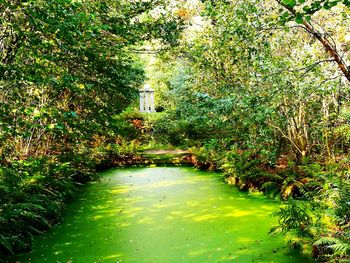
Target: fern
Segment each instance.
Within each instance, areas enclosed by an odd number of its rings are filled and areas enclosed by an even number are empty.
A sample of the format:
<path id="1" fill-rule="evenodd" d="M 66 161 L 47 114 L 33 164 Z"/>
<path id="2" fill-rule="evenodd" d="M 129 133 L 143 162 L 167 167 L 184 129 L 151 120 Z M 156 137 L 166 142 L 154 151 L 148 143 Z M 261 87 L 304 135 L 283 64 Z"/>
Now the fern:
<path id="1" fill-rule="evenodd" d="M 273 216 L 277 218 L 279 226 L 274 229 L 274 232 L 279 232 L 283 233 L 290 232 L 295 232 L 298 236 L 303 237 L 312 237 L 311 230 L 313 223 L 312 217 L 309 210 L 307 203 L 293 200 L 289 200 L 287 206 L 281 208 L 277 211 L 273 213 Z"/>
<path id="2" fill-rule="evenodd" d="M 11 242 L 11 238 L 7 237 L 4 236 L 0 234 L 0 247 L 2 246 L 12 254 L 14 254 L 12 246 L 13 242 Z"/>
<path id="3" fill-rule="evenodd" d="M 265 182 L 261 187 L 261 189 L 265 192 L 266 196 L 273 198 L 280 192 L 280 188 L 278 183 L 268 181 L 270 182 Z"/>
<path id="4" fill-rule="evenodd" d="M 314 245 L 323 247 L 331 249 L 331 250 L 335 255 L 344 256 L 349 255 L 350 249 L 350 243 L 343 240 L 339 238 L 331 237 L 322 237 L 315 242 Z"/>

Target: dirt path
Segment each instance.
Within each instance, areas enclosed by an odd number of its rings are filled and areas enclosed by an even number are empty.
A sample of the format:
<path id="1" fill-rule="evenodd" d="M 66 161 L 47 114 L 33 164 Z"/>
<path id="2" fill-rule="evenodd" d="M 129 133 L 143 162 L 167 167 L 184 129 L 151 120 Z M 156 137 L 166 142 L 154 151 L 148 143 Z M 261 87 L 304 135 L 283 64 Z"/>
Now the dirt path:
<path id="1" fill-rule="evenodd" d="M 160 155 L 161 154 L 186 154 L 190 152 L 187 150 L 182 150 L 178 149 L 176 150 L 151 150 L 145 151 L 145 153 L 150 154 Z"/>

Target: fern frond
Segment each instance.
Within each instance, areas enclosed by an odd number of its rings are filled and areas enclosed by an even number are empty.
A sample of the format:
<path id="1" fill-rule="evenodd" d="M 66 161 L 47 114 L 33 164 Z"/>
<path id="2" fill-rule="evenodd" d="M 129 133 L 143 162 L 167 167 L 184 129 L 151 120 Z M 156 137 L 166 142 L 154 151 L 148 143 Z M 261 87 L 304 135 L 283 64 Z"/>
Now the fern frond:
<path id="1" fill-rule="evenodd" d="M 12 247 L 12 244 L 11 239 L 0 234 L 0 246 L 2 246 L 7 249 L 10 253 L 14 254 Z"/>
<path id="2" fill-rule="evenodd" d="M 341 255 L 339 256 L 349 255 L 350 249 L 350 243 L 349 243 L 338 238 L 332 237 L 322 237 L 313 244 L 319 246 L 324 246 L 332 250 L 335 255 Z"/>

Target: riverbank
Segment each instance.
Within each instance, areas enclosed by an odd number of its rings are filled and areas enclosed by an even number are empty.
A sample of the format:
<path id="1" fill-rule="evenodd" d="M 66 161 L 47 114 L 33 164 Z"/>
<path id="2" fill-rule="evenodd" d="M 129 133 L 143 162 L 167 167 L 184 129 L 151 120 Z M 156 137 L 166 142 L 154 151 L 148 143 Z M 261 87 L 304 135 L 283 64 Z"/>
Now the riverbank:
<path id="1" fill-rule="evenodd" d="M 273 198 L 277 196 L 284 198 L 289 197 L 283 192 L 288 192 L 290 196 L 298 197 L 301 188 L 309 181 L 304 181 L 303 186 L 297 179 L 302 170 L 295 170 L 298 168 L 285 166 L 278 170 L 267 169 L 250 157 L 244 157 L 244 153 L 237 154 L 234 161 L 212 156 L 203 158 L 203 153 L 193 148 L 189 150 L 165 149 L 139 150 L 125 151 L 123 155 L 109 151 L 107 153 L 97 155 L 99 161 L 93 161 L 97 165 L 83 167 L 81 163 L 73 168 L 71 163 L 56 162 L 48 160 L 44 161 L 32 160 L 23 161 L 16 164 L 4 174 L 9 176 L 15 174 L 15 168 L 20 172 L 19 177 L 8 177 L 14 179 L 13 189 L 17 190 L 9 196 L 9 192 L 3 196 L 14 199 L 5 201 L 9 203 L 13 202 L 13 206 L 7 208 L 9 212 L 19 209 L 20 213 L 16 218 L 16 225 L 10 225 L 6 228 L 2 228 L 2 238 L 3 252 L 16 253 L 30 250 L 33 235 L 42 234 L 56 224 L 61 221 L 63 211 L 67 202 L 75 199 L 75 195 L 84 184 L 98 178 L 95 170 L 101 171 L 115 167 L 151 166 L 186 165 L 193 166 L 202 170 L 221 171 L 226 183 L 233 184 L 242 191 L 250 190 L 263 192 L 268 197 Z M 307 245 L 303 239 L 297 238 L 288 245 L 299 249 L 304 247 L 310 252 L 311 248 L 310 241 Z M 9 243 L 12 239 L 6 239 L 6 235 L 13 236 L 22 232 L 29 233 L 25 236 L 20 236 L 14 243 Z M 23 173 L 29 173 L 28 182 L 23 183 Z M 4 222 L 8 222 L 17 215 L 4 214 L 9 216 Z M 294 172 L 294 179 L 285 184 L 284 183 L 290 176 Z M 304 220 L 297 215 L 289 215 L 296 220 Z M 21 195 L 25 197 L 21 200 L 16 197 Z M 33 177 L 34 174 L 47 176 Z M 31 232 L 24 232 L 28 228 Z M 314 246 L 317 252 L 318 246 Z M 226 164 L 231 161 L 231 165 Z"/>

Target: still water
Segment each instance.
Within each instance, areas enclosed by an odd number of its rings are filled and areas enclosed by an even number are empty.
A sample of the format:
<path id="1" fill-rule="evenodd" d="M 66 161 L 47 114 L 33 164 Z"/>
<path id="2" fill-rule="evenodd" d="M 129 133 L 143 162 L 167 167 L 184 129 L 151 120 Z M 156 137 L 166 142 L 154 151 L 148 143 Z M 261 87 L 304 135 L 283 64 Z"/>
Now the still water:
<path id="1" fill-rule="evenodd" d="M 101 180 L 88 186 L 75 202 L 69 205 L 63 221 L 47 233 L 35 239 L 32 253 L 10 258 L 10 262 L 31 262 L 38 263 L 45 262 L 54 263 L 79 262 L 83 263 L 96 262 L 174 263 L 185 262 L 201 263 L 208 262 L 270 262 L 293 263 L 311 262 L 310 258 L 300 255 L 286 247 L 286 241 L 283 237 L 271 238 L 268 234 L 269 229 L 276 221 L 269 215 L 278 208 L 279 203 L 268 199 L 258 194 L 243 193 L 221 181 L 222 175 L 198 171 L 190 167 L 157 167 L 155 168 L 140 168 L 116 169 L 103 173 Z"/>

